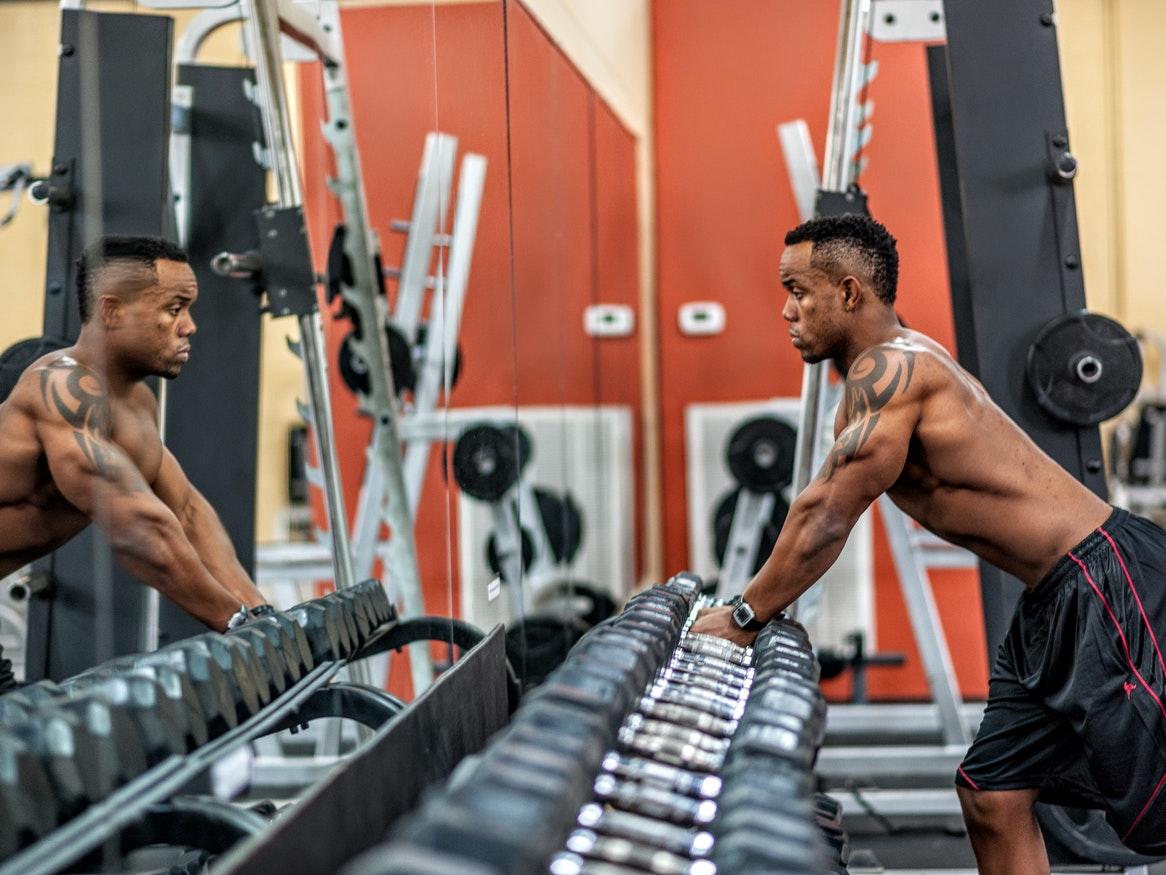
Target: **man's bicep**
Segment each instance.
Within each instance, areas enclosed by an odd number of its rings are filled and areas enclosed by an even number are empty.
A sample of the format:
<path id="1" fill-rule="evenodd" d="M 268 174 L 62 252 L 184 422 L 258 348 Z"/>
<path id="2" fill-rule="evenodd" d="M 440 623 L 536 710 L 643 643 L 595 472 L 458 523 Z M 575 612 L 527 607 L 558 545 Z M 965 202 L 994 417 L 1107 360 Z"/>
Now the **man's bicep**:
<path id="1" fill-rule="evenodd" d="M 168 448 L 163 447 L 162 459 L 157 476 L 152 486 L 155 493 L 181 520 L 193 495 L 193 487 L 177 460 Z"/>
<path id="2" fill-rule="evenodd" d="M 37 421 L 38 434 L 55 484 L 64 497 L 84 512 L 92 513 L 101 501 L 149 490 L 134 462 L 110 438 L 110 414 L 109 401 L 99 380 L 83 367 L 50 366 L 41 373 L 41 395 Z"/>

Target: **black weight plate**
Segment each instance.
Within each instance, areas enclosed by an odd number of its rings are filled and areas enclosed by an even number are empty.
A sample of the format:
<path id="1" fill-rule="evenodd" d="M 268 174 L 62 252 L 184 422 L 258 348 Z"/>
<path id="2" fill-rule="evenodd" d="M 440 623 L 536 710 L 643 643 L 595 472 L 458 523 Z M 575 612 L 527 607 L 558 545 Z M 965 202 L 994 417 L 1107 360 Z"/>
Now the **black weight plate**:
<path id="1" fill-rule="evenodd" d="M 370 388 L 367 365 L 362 358 L 356 355 L 353 346 L 354 331 L 350 331 L 343 339 L 338 350 L 338 366 L 341 377 L 345 385 L 354 393 L 367 394 Z"/>
<path id="2" fill-rule="evenodd" d="M 748 420 L 735 430 L 729 440 L 726 453 L 726 458 L 729 469 L 738 484 L 755 492 L 767 492 L 780 490 L 792 482 L 796 432 L 790 425 L 773 416 L 760 416 Z"/>
<path id="3" fill-rule="evenodd" d="M 4 402 L 12 392 L 24 371 L 32 362 L 49 353 L 67 346 L 64 342 L 48 336 L 43 336 L 18 341 L 0 353 L 0 403 Z"/>
<path id="4" fill-rule="evenodd" d="M 1130 867 L 1146 866 L 1164 858 L 1143 856 L 1123 845 L 1101 811 L 1063 807 L 1038 803 L 1034 809 L 1053 862 L 1102 864 Z"/>
<path id="5" fill-rule="evenodd" d="M 390 364 L 394 385 L 395 393 L 399 396 L 406 392 L 414 392 L 416 385 L 417 373 L 415 367 L 412 349 L 403 333 L 396 327 L 386 322 L 385 329 L 388 341 Z"/>
<path id="6" fill-rule="evenodd" d="M 535 486 L 533 491 L 548 538 L 552 554 L 556 563 L 572 561 L 577 553 L 582 539 L 582 513 L 569 491 L 561 498 L 547 490 Z"/>
<path id="7" fill-rule="evenodd" d="M 415 360 L 412 367 L 418 372 L 422 366 L 421 360 L 427 336 L 428 322 L 421 322 L 417 328 L 417 345 L 414 350 Z M 449 377 L 451 390 L 456 385 L 462 371 L 463 355 L 462 347 L 459 343 L 455 349 L 455 357 L 452 367 L 452 372 Z"/>
<path id="8" fill-rule="evenodd" d="M 1085 426 L 1097 424 L 1118 414 L 1134 399 L 1141 383 L 1143 364 L 1137 340 L 1119 323 L 1106 317 L 1079 310 L 1054 319 L 1042 329 L 1029 349 L 1027 359 L 1027 378 L 1039 405 L 1052 416 L 1072 425 Z"/>
<path id="9" fill-rule="evenodd" d="M 460 436 L 455 446 L 453 457 L 454 477 L 460 488 L 473 497 L 483 501 L 494 502 L 502 498 L 518 479 L 520 471 L 517 441 L 513 433 L 489 424 L 483 424 L 468 428 Z"/>
<path id="10" fill-rule="evenodd" d="M 713 518 L 714 532 L 714 551 L 718 564 L 723 566 L 731 529 L 732 521 L 736 506 L 740 489 L 735 489 L 726 494 L 718 504 Z M 756 573 L 771 554 L 789 509 L 785 501 L 780 495 L 776 495 L 773 512 L 763 528 L 760 546 L 752 573 Z"/>
<path id="11" fill-rule="evenodd" d="M 527 529 L 523 526 L 520 531 L 521 537 L 521 557 L 522 569 L 524 573 L 528 570 L 533 560 L 533 541 Z M 495 535 L 491 534 L 487 539 L 486 550 L 486 559 L 488 566 L 494 574 L 502 576 L 502 572 Z"/>

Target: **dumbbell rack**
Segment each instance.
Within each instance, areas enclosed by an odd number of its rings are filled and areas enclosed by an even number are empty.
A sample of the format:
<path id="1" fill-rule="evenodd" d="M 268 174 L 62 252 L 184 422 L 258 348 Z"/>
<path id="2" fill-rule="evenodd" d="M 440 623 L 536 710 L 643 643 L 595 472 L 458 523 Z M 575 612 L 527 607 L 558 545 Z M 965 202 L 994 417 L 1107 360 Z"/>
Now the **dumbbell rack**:
<path id="1" fill-rule="evenodd" d="M 346 664 L 400 644 L 395 613 L 378 581 L 367 582 L 256 621 L 226 635 L 207 633 L 150 654 L 120 658 L 58 685 L 43 680 L 0 697 L 0 758 L 11 766 L 13 778 L 0 778 L 0 856 L 0 875 L 28 875 L 57 872 L 100 846 L 146 815 L 165 816 L 157 807 L 239 749 L 258 738 L 323 717 L 345 717 L 375 729 L 405 707 L 403 703 L 383 691 L 354 684 L 329 683 Z M 91 780 L 66 786 L 67 774 L 81 775 L 83 764 L 63 762 L 43 730 L 53 717 L 65 713 L 78 741 L 90 742 L 94 728 L 77 717 L 79 707 L 102 708 L 105 722 L 115 716 L 128 734 L 104 736 L 106 764 L 115 763 L 126 781 L 106 796 Z M 132 777 L 131 761 L 143 767 Z M 230 819 L 228 805 L 219 814 Z"/>
<path id="2" fill-rule="evenodd" d="M 845 872 L 847 844 L 836 802 L 812 794 L 813 766 L 824 730 L 825 706 L 817 686 L 817 666 L 803 628 L 784 618 L 769 624 L 750 649 L 688 632 L 694 617 L 711 602 L 698 596 L 702 582 L 693 575 L 680 575 L 631 599 L 623 612 L 585 634 L 561 667 L 524 701 L 511 723 L 476 762 L 461 769 L 452 782 L 395 831 L 392 840 L 354 862 L 343 875 L 419 875 L 423 873 L 534 873 L 610 875 L 647 871 L 674 875 L 755 871 L 799 873 Z"/>

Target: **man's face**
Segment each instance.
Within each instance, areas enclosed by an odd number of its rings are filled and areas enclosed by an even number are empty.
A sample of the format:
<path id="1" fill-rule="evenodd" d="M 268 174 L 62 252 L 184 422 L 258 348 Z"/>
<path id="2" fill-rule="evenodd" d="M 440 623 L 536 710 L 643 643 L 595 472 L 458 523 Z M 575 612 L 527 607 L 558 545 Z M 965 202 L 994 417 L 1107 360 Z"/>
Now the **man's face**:
<path id="1" fill-rule="evenodd" d="M 156 263 L 157 283 L 144 289 L 130 300 L 121 302 L 118 336 L 119 357 L 144 376 L 154 375 L 170 378 L 178 376 L 189 357 L 191 345 L 190 338 L 197 331 L 190 310 L 198 295 L 197 284 L 193 271 L 187 263 L 159 259 Z"/>
<path id="2" fill-rule="evenodd" d="M 787 321 L 792 344 L 806 363 L 813 363 L 833 358 L 842 351 L 845 339 L 841 287 L 820 270 L 811 266 L 812 242 L 802 242 L 787 247 L 782 254 L 780 265 L 780 279 L 788 294 L 780 315 Z"/>

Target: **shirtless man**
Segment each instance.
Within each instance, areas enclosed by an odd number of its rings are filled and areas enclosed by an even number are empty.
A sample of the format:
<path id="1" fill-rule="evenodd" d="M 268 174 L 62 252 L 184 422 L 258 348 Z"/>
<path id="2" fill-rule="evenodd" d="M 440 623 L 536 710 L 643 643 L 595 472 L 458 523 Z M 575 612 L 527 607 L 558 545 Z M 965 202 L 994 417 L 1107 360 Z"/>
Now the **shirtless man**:
<path id="1" fill-rule="evenodd" d="M 692 629 L 748 645 L 762 622 L 774 617 L 816 581 L 836 560 L 860 514 L 883 492 L 922 526 L 1019 578 L 1027 587 L 992 671 L 985 718 L 955 781 L 981 873 L 1048 873 L 1049 863 L 1032 806 L 1038 800 L 1103 810 L 1125 844 L 1144 853 L 1166 853 L 1166 666 L 1157 642 L 1166 639 L 1166 533 L 1148 521 L 1107 505 L 1048 457 L 992 402 L 984 388 L 932 340 L 901 325 L 893 310 L 898 270 L 895 241 L 880 224 L 864 217 L 848 216 L 809 221 L 788 233 L 779 275 L 789 295 L 782 311 L 794 346 L 806 362 L 832 361 L 845 378 L 845 395 L 835 421 L 836 441 L 816 479 L 795 499 L 772 554 L 745 589 L 734 621 L 732 606 L 707 611 Z"/>
<path id="2" fill-rule="evenodd" d="M 117 556 L 138 578 L 217 631 L 243 621 L 265 601 L 239 562 L 220 520 L 203 496 L 192 486 L 172 454 L 160 442 L 158 400 L 143 381 L 149 376 L 177 377 L 188 358 L 196 327 L 189 310 L 198 296 L 196 280 L 183 250 L 165 241 L 147 237 L 105 237 L 86 248 L 79 262 L 77 282 L 82 328 L 76 345 L 42 357 L 28 367 L 0 409 L 0 578 L 67 542 L 93 521 L 106 533 Z"/>

